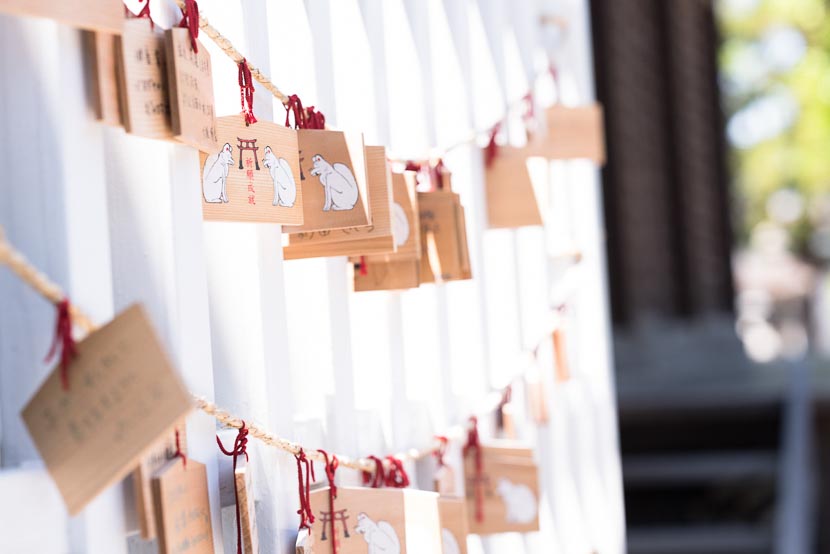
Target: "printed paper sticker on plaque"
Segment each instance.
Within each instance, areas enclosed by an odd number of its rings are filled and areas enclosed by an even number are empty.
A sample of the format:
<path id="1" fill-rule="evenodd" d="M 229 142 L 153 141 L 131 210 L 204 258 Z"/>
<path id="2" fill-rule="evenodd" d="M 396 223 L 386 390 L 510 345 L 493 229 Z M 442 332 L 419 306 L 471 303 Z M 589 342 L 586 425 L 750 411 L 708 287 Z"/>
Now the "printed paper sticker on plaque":
<path id="1" fill-rule="evenodd" d="M 322 231 L 372 225 L 369 209 L 365 154 L 362 134 L 338 131 L 301 129 L 297 131 L 300 156 L 300 177 L 304 198 L 304 225 L 285 230 L 290 233 Z"/>
<path id="2" fill-rule="evenodd" d="M 480 474 L 475 470 L 474 455 L 471 453 L 466 456 L 464 465 L 467 511 L 470 533 L 483 535 L 507 532 L 527 532 L 539 530 L 539 492 L 538 469 L 534 461 L 532 449 L 513 446 L 482 446 L 481 451 L 483 468 Z M 477 518 L 477 505 L 481 501 L 481 518 Z"/>
<path id="3" fill-rule="evenodd" d="M 0 11 L 17 15 L 41 17 L 50 19 L 82 29 L 102 31 L 116 34 L 121 32 L 124 21 L 124 7 L 122 1 L 102 0 L 76 0 L 71 2 L 51 0 L 3 0 L 0 4 Z"/>
<path id="4" fill-rule="evenodd" d="M 69 390 L 63 389 L 59 367 L 54 369 L 23 410 L 22 416 L 29 432 L 64 500 L 71 515 L 77 514 L 98 494 L 134 469 L 142 455 L 175 426 L 191 409 L 191 398 L 165 353 L 145 312 L 140 306 L 134 305 L 118 315 L 109 323 L 91 334 L 77 345 L 78 355 L 68 368 Z"/>
<path id="5" fill-rule="evenodd" d="M 392 217 L 394 209 L 391 172 L 387 163 L 385 147 L 380 146 L 366 146 L 365 150 L 369 196 L 369 203 L 372 225 L 327 231 L 296 233 L 288 234 L 286 238 L 288 243 L 284 248 L 284 259 L 292 259 L 394 252 L 396 247 L 393 232 L 393 222 Z"/>
<path id="6" fill-rule="evenodd" d="M 116 52 L 122 111 L 122 120 L 125 130 L 129 133 L 148 138 L 161 139 L 171 139 L 173 135 L 171 123 L 164 35 L 157 27 L 153 28 L 149 19 L 145 18 L 125 20 L 123 33 L 116 41 Z"/>
<path id="7" fill-rule="evenodd" d="M 377 552 L 400 554 L 441 553 L 441 535 L 437 499 L 437 493 L 407 489 L 381 489 L 338 487 L 333 511 L 329 503 L 329 488 L 325 487 L 311 492 L 310 498 L 315 520 L 312 526 L 312 535 L 302 540 L 303 554 L 329 554 L 333 552 L 332 543 L 336 541 L 338 554 L 362 554 Z"/>
<path id="8" fill-rule="evenodd" d="M 189 458 L 185 465 L 179 457 L 168 461 L 154 476 L 153 482 L 159 554 L 212 554 L 214 550 L 206 466 Z"/>
<path id="9" fill-rule="evenodd" d="M 217 146 L 215 151 L 201 154 L 201 170 L 203 215 L 205 220 L 232 221 L 242 221 L 299 225 L 303 220 L 303 206 L 305 199 L 299 178 L 300 172 L 296 130 L 262 120 L 247 127 L 242 114 L 217 118 Z"/>
<path id="10" fill-rule="evenodd" d="M 168 78 L 170 95 L 171 121 L 173 133 L 176 139 L 205 152 L 215 152 L 217 143 L 211 59 L 207 50 L 197 39 L 198 53 L 192 49 L 189 31 L 183 28 L 173 28 L 165 32 Z"/>

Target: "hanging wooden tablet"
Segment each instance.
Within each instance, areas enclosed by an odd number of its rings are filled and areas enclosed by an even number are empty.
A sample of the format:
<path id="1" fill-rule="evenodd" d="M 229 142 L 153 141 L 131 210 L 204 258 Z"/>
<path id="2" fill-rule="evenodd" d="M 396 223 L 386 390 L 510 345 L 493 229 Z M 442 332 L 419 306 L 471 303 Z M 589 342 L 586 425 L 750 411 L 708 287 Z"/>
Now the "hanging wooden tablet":
<path id="1" fill-rule="evenodd" d="M 372 225 L 369 210 L 365 154 L 362 134 L 316 129 L 298 129 L 297 133 L 300 153 L 300 176 L 304 197 L 304 224 L 285 230 L 290 233 L 322 231 Z"/>
<path id="2" fill-rule="evenodd" d="M 534 150 L 540 155 L 551 159 L 589 159 L 601 165 L 605 163 L 606 156 L 602 107 L 598 104 L 576 107 L 567 107 L 560 105 L 555 105 L 547 109 L 546 113 L 547 129 L 546 135 L 539 140 L 534 146 Z"/>
<path id="3" fill-rule="evenodd" d="M 543 223 L 535 190 L 533 177 L 545 179 L 542 183 L 537 182 L 536 187 L 546 185 L 546 175 L 531 175 L 527 162 L 530 153 L 528 149 L 508 147 L 499 147 L 491 162 L 485 170 L 488 222 L 490 228 L 510 228 L 539 225 Z"/>
<path id="4" fill-rule="evenodd" d="M 138 465 L 132 472 L 133 489 L 139 528 L 142 538 L 148 540 L 157 537 L 156 520 L 156 514 L 154 508 L 152 478 L 176 453 L 175 431 L 158 440 L 145 455 L 143 455 Z M 179 447 L 183 455 L 187 453 L 184 422 L 183 421 L 174 428 L 179 433 Z"/>
<path id="5" fill-rule="evenodd" d="M 206 48 L 197 40 L 198 53 L 192 47 L 190 34 L 187 29 L 177 27 L 165 31 L 165 45 L 170 101 L 172 130 L 176 139 L 204 152 L 213 153 L 217 151 L 216 118 L 214 108 L 213 79 L 212 75 L 211 58 Z"/>
<path id="6" fill-rule="evenodd" d="M 441 526 L 442 546 L 442 554 L 467 554 L 467 547 L 468 521 L 466 510 L 466 501 L 462 498 L 456 498 L 441 496 L 438 501 L 439 514 Z"/>
<path id="7" fill-rule="evenodd" d="M 358 264 L 365 263 L 365 267 L 357 267 L 354 272 L 354 292 L 364 292 L 382 290 L 400 290 L 416 288 L 420 285 L 420 275 L 421 267 L 420 260 L 386 261 L 372 261 L 364 260 L 364 262 L 357 261 Z"/>
<path id="8" fill-rule="evenodd" d="M 188 458 L 186 464 L 178 457 L 170 460 L 156 472 L 153 483 L 159 554 L 212 554 L 214 550 L 206 466 L 194 460 Z"/>
<path id="9" fill-rule="evenodd" d="M 527 532 L 539 530 L 539 492 L 538 471 L 531 449 L 515 446 L 488 446 L 481 446 L 482 470 L 480 474 L 476 471 L 474 454 L 470 451 L 465 458 L 465 484 L 469 529 L 471 533 L 484 535 L 507 532 Z M 477 518 L 477 502 L 481 502 L 481 518 Z"/>
<path id="10" fill-rule="evenodd" d="M 173 139 L 173 134 L 170 115 L 171 111 L 168 90 L 168 80 L 164 36 L 158 27 L 153 28 L 149 18 L 125 19 L 123 33 L 116 43 L 117 62 L 122 111 L 122 123 L 127 132 L 147 138 L 162 139 Z"/>
<path id="11" fill-rule="evenodd" d="M 162 437 L 172 432 L 174 425 L 191 410 L 191 398 L 165 353 L 145 312 L 140 306 L 134 305 L 121 313 L 109 323 L 91 334 L 77 345 L 78 355 L 68 368 L 68 391 L 62 387 L 60 366 L 54 369 L 23 410 L 22 416 L 32 438 L 60 492 L 71 515 L 77 514 L 100 492 L 121 479 L 136 467 L 140 458 Z"/>
<path id="12" fill-rule="evenodd" d="M 153 476 L 153 496 L 155 500 L 156 526 L 158 530 L 158 540 L 159 554 L 213 554 L 213 528 L 210 521 L 210 499 L 208 493 L 207 472 L 205 465 L 190 459 L 183 463 L 181 457 L 168 460 Z"/>
<path id="13" fill-rule="evenodd" d="M 418 198 L 421 232 L 421 282 L 447 281 L 470 279 L 471 273 L 467 240 L 465 214 L 458 195 L 450 191 L 443 190 L 431 192 L 418 193 Z"/>
<path id="14" fill-rule="evenodd" d="M 315 520 L 312 526 L 313 544 L 311 552 L 315 554 L 329 554 L 333 552 L 332 542 L 337 541 L 337 554 L 359 554 L 388 552 L 401 554 L 440 553 L 442 545 L 437 493 L 410 489 L 338 487 L 333 512 L 329 503 L 329 488 L 325 487 L 311 492 L 310 498 Z"/>
<path id="15" fill-rule="evenodd" d="M 393 203 L 391 216 L 393 234 L 396 246 L 395 251 L 377 255 L 369 254 L 366 258 L 371 262 L 398 261 L 405 261 L 420 260 L 421 252 L 421 244 L 420 221 L 416 188 L 416 173 L 411 171 L 400 173 L 392 173 L 392 185 Z"/>
<path id="16" fill-rule="evenodd" d="M 255 514 L 255 509 L 253 489 L 253 476 L 250 467 L 244 457 L 240 457 L 234 475 L 234 482 L 239 505 L 242 528 L 242 542 L 244 554 L 259 554 L 258 535 Z"/>
<path id="17" fill-rule="evenodd" d="M 557 382 L 565 382 L 571 379 L 571 373 L 566 344 L 565 335 L 565 330 L 558 326 L 552 333 L 552 340 L 555 365 L 555 377 Z"/>
<path id="18" fill-rule="evenodd" d="M 242 221 L 299 225 L 303 220 L 303 207 L 305 196 L 298 177 L 300 173 L 297 145 L 297 132 L 292 129 L 266 121 L 259 121 L 246 127 L 244 114 L 216 118 L 218 146 L 213 152 L 200 154 L 203 215 L 205 220 Z"/>
<path id="19" fill-rule="evenodd" d="M 59 22 L 78 28 L 101 31 L 120 34 L 124 20 L 124 7 L 122 2 L 109 0 L 78 0 L 71 2 L 64 2 L 52 0 L 3 0 L 0 4 L 0 12 L 53 19 Z"/>
<path id="20" fill-rule="evenodd" d="M 83 39 L 85 54 L 88 61 L 92 80 L 91 90 L 92 96 L 92 103 L 98 120 L 108 125 L 121 126 L 121 114 L 120 99 L 118 87 L 118 74 L 116 58 L 116 43 L 119 39 L 116 35 L 105 32 L 84 31 Z"/>
<path id="21" fill-rule="evenodd" d="M 287 235 L 288 244 L 284 248 L 284 258 L 288 260 L 292 259 L 349 255 L 359 255 L 394 252 L 396 247 L 395 237 L 393 233 L 393 210 L 398 210 L 393 201 L 392 176 L 386 157 L 386 149 L 381 146 L 365 146 L 365 152 L 369 197 L 368 201 L 371 215 L 372 225 L 329 231 L 294 233 Z M 400 230 L 399 220 L 395 220 L 398 225 Z"/>

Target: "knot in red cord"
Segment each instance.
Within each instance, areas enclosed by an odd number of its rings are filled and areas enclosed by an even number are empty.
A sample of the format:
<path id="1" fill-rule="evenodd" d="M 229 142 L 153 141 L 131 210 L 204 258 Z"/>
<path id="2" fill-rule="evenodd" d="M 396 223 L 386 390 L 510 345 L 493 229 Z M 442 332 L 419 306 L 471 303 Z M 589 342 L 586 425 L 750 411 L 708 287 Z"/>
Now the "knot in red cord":
<path id="1" fill-rule="evenodd" d="M 302 100 L 295 94 L 293 94 L 288 97 L 288 101 L 284 106 L 286 110 L 285 127 L 291 127 L 290 122 L 290 116 L 293 112 L 294 118 L 294 129 L 301 129 L 305 128 L 306 115 L 302 105 Z"/>
<path id="2" fill-rule="evenodd" d="M 496 158 L 498 151 L 498 145 L 496 142 L 496 138 L 500 130 L 501 123 L 497 123 L 490 131 L 490 138 L 484 152 L 485 167 L 490 167 Z"/>
<path id="3" fill-rule="evenodd" d="M 297 463 L 298 481 L 298 487 L 300 503 L 300 508 L 297 512 L 300 516 L 300 529 L 306 529 L 311 530 L 311 526 L 314 522 L 315 518 L 310 505 L 310 481 L 315 480 L 313 464 L 307 457 L 303 449 L 301 447 L 299 453 L 294 455 Z M 305 476 L 303 476 L 303 467 L 305 470 Z"/>
<path id="4" fill-rule="evenodd" d="M 233 464 L 234 476 L 236 471 L 238 457 L 244 454 L 247 462 L 249 460 L 247 452 L 248 430 L 243 419 L 241 426 L 235 439 L 233 449 L 227 450 L 223 445 L 218 436 L 216 437 L 217 443 L 220 449 L 225 455 L 233 457 Z M 237 554 L 242 554 L 242 541 L 241 518 L 238 491 L 234 484 L 234 490 L 236 506 L 237 544 Z"/>
<path id="5" fill-rule="evenodd" d="M 385 458 L 390 463 L 390 467 L 385 479 L 385 485 L 390 487 L 399 488 L 405 488 L 409 486 L 410 482 L 402 460 L 390 455 Z"/>
<path id="6" fill-rule="evenodd" d="M 326 119 L 323 113 L 315 110 L 315 106 L 311 106 L 307 109 L 306 120 L 306 129 L 316 129 L 321 130 L 325 129 L 325 125 Z"/>
<path id="7" fill-rule="evenodd" d="M 247 60 L 244 58 L 238 65 L 238 82 L 240 89 L 242 112 L 245 116 L 245 124 L 249 125 L 257 122 L 253 109 L 254 95 L 254 90 L 252 75 Z"/>
<path id="8" fill-rule="evenodd" d="M 182 10 L 182 19 L 178 25 L 179 27 L 188 29 L 190 37 L 191 46 L 194 52 L 198 53 L 198 45 L 197 41 L 199 34 L 200 27 L 199 23 L 200 19 L 199 14 L 199 9 L 196 0 L 185 0 L 185 6 Z"/>
<path id="9" fill-rule="evenodd" d="M 432 183 L 432 187 L 436 190 L 443 190 L 445 185 L 444 180 L 444 173 L 446 172 L 446 168 L 444 164 L 442 159 L 439 158 L 435 165 L 430 167 L 430 179 Z"/>
<path id="10" fill-rule="evenodd" d="M 151 25 L 151 29 L 154 29 L 154 23 L 151 16 L 150 9 L 150 0 L 145 0 L 146 3 L 136 16 L 138 18 L 146 18 L 150 20 Z M 138 1 L 141 2 L 141 0 Z"/>
<path id="11" fill-rule="evenodd" d="M 375 463 L 375 468 L 374 472 L 364 470 L 362 473 L 362 481 L 364 486 L 369 486 L 372 488 L 381 488 L 385 483 L 385 474 L 383 462 L 380 458 L 372 455 L 367 458 Z"/>
<path id="12" fill-rule="evenodd" d="M 470 424 L 467 441 L 463 449 L 463 454 L 465 458 L 469 452 L 474 451 L 475 487 L 475 513 L 476 521 L 480 522 L 484 520 L 483 511 L 484 494 L 482 481 L 483 473 L 483 466 L 480 441 L 477 424 L 477 419 L 474 415 L 469 418 Z"/>
<path id="13" fill-rule="evenodd" d="M 51 346 L 44 361 L 48 364 L 56 356 L 60 348 L 60 372 L 63 389 L 68 391 L 69 387 L 69 376 L 68 372 L 69 366 L 74 358 L 78 355 L 75 341 L 72 334 L 72 323 L 70 311 L 70 303 L 67 297 L 57 303 L 55 330 Z"/>

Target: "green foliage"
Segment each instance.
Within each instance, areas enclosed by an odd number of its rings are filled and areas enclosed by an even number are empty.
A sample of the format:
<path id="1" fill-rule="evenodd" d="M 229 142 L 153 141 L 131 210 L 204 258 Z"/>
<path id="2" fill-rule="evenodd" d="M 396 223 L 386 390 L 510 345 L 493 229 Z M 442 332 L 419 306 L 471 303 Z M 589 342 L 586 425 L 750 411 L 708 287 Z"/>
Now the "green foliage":
<path id="1" fill-rule="evenodd" d="M 798 116 L 776 134 L 743 147 L 734 146 L 730 157 L 735 192 L 742 196 L 743 211 L 739 223 L 741 236 L 746 237 L 752 228 L 767 217 L 765 206 L 769 195 L 783 187 L 789 187 L 801 192 L 808 206 L 830 190 L 830 44 L 830 23 L 827 0 L 759 0 L 753 9 L 737 9 L 735 5 L 748 3 L 721 0 L 718 11 L 723 43 L 719 54 L 726 115 L 728 119 L 759 99 L 778 94 L 784 94 L 795 101 Z M 806 52 L 795 65 L 782 70 L 767 65 L 769 52 L 760 49 L 765 36 L 770 30 L 783 27 L 797 29 L 806 40 Z M 790 230 L 796 250 L 802 250 L 813 223 L 808 219 L 809 209 L 802 220 L 793 224 Z"/>

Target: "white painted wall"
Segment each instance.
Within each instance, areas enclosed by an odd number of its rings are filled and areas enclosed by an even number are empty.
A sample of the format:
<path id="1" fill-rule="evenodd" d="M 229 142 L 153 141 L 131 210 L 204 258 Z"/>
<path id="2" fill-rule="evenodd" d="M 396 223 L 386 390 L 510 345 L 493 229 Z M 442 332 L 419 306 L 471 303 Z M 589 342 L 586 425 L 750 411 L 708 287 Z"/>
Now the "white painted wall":
<path id="1" fill-rule="evenodd" d="M 599 182 L 596 169 L 582 162 L 553 163 L 551 206 L 557 225 L 546 230 L 487 231 L 481 152 L 470 146 L 456 149 L 446 159 L 467 210 L 474 279 L 399 293 L 351 293 L 347 259 L 282 261 L 279 226 L 201 222 L 197 153 L 186 147 L 136 138 L 95 123 L 87 106 L 78 32 L 49 22 L 0 15 L 0 144 L 12 159 L 0 177 L 0 220 L 13 242 L 100 322 L 133 301 L 144 301 L 190 387 L 240 415 L 254 418 L 281 434 L 350 455 L 378 453 L 428 443 L 435 432 L 464 418 L 491 387 L 500 387 L 519 369 L 516 359 L 541 336 L 564 289 L 569 298 L 574 379 L 566 385 L 553 385 L 547 353 L 540 360 L 549 385 L 552 420 L 547 428 L 520 427 L 538 449 L 544 491 L 542 532 L 528 537 L 508 536 L 469 541 L 473 552 L 516 552 L 623 553 L 624 525 L 609 334 Z M 567 14 L 571 30 L 554 53 L 564 78 L 562 101 L 575 104 L 592 101 L 592 66 L 586 1 L 432 0 L 201 0 L 200 10 L 283 90 L 319 107 L 338 128 L 364 130 L 367 144 L 387 144 L 398 157 L 417 157 L 493 124 L 534 81 L 544 53 L 537 20 L 543 11 Z M 136 522 L 127 485 L 116 486 L 93 503 L 81 517 L 69 520 L 19 420 L 18 411 L 48 370 L 42 362 L 51 336 L 53 310 L 4 271 L 0 273 L 0 498 L 23 499 L 0 503 L 0 552 L 126 552 L 134 552 L 154 550 L 135 541 Z M 292 553 L 297 521 L 296 477 L 292 458 L 251 442 L 262 552 Z M 214 421 L 196 413 L 187 421 L 191 456 L 208 464 L 217 552 L 222 546 Z M 212 56 L 218 115 L 239 112 L 236 67 L 204 37 Z M 546 254 L 569 242 L 583 251 L 584 262 L 571 274 L 553 271 Z M 256 116 L 282 121 L 284 110 L 259 86 L 255 103 Z"/>

